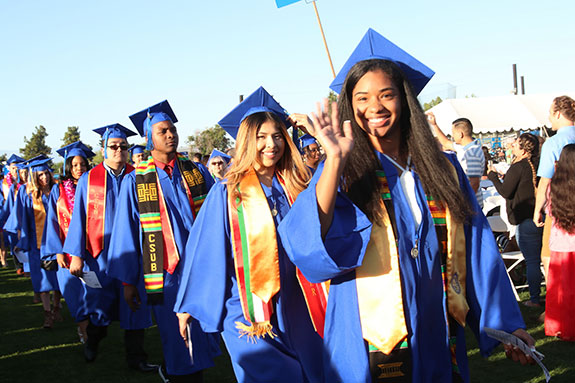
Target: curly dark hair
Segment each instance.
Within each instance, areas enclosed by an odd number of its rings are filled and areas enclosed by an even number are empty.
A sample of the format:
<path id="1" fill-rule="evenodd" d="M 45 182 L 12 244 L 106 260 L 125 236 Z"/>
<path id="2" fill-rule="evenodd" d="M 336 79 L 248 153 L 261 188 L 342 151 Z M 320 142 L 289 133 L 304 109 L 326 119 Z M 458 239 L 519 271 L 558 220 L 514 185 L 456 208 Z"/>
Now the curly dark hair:
<path id="1" fill-rule="evenodd" d="M 551 214 L 555 220 L 556 225 L 568 233 L 575 234 L 575 193 L 572 192 L 575 190 L 575 144 L 569 144 L 564 147 L 556 164 L 555 173 L 551 179 L 550 188 Z"/>
<path id="2" fill-rule="evenodd" d="M 532 181 L 534 189 L 536 191 L 538 182 L 535 169 L 538 165 L 539 151 L 539 142 L 538 138 L 534 135 L 529 133 L 525 133 L 520 136 L 518 140 L 519 148 L 525 151 L 528 155 L 527 159 L 532 171 Z"/>
<path id="3" fill-rule="evenodd" d="M 367 134 L 356 122 L 352 101 L 353 90 L 358 82 L 366 73 L 381 71 L 389 76 L 399 90 L 401 99 L 401 114 L 400 118 L 401 134 L 400 151 L 411 155 L 414 164 L 426 193 L 443 202 L 448 206 L 453 217 L 459 222 L 465 222 L 473 213 L 470 202 L 466 199 L 457 180 L 452 175 L 452 167 L 449 161 L 440 150 L 432 133 L 425 115 L 407 79 L 399 67 L 393 62 L 380 59 L 371 59 L 356 63 L 348 73 L 338 100 L 338 111 L 342 122 L 347 120 L 351 121 L 354 140 L 354 146 L 343 172 L 343 187 L 350 199 L 374 222 L 381 222 L 380 193 L 376 172 L 381 167 Z"/>
<path id="4" fill-rule="evenodd" d="M 575 100 L 568 96 L 567 95 L 556 97 L 553 101 L 553 112 L 561 112 L 565 117 L 571 121 L 575 121 Z"/>

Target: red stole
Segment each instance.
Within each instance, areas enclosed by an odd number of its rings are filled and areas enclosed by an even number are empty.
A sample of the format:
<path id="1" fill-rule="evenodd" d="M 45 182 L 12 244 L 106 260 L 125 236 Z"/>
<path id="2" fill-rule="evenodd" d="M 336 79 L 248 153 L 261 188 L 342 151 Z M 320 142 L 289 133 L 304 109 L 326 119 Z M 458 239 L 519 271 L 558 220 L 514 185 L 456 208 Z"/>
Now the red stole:
<path id="1" fill-rule="evenodd" d="M 102 162 L 94 168 L 88 173 L 87 198 L 86 227 L 86 250 L 95 258 L 100 254 L 104 246 L 105 213 L 106 205 L 107 175 L 107 171 Z M 124 176 L 135 169 L 127 163 L 124 170 Z"/>

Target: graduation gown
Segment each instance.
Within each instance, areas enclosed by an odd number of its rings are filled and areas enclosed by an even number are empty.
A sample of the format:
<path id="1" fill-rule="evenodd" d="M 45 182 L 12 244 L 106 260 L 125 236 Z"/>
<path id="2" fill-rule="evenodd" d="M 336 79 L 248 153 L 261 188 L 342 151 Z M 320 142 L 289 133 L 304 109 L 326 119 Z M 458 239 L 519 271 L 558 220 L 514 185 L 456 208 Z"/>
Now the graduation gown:
<path id="1" fill-rule="evenodd" d="M 193 364 L 188 350 L 179 332 L 179 321 L 173 309 L 181 276 L 183 260 L 186 256 L 184 249 L 193 221 L 192 210 L 183 183 L 184 181 L 178 166 L 175 165 L 171 179 L 163 169 L 156 167 L 173 231 L 174 239 L 180 255 L 180 260 L 173 274 L 164 271 L 163 303 L 149 306 L 153 311 L 160 331 L 166 370 L 169 375 L 186 375 L 213 366 L 213 357 L 219 354 L 218 339 L 212 335 L 202 332 L 197 322 L 192 324 Z M 135 172 L 131 172 L 123 182 L 118 202 L 114 226 L 123 229 L 113 232 L 109 253 L 110 261 L 109 275 L 125 283 L 139 286 L 138 290 L 143 306 L 148 299 L 144 287 L 142 259 L 142 234 L 136 190 Z M 200 168 L 208 189 L 213 183 L 211 176 Z"/>
<path id="2" fill-rule="evenodd" d="M 103 287 L 101 288 L 92 288 L 88 286 L 84 286 L 86 290 L 84 304 L 90 320 L 95 326 L 108 326 L 112 320 L 120 320 L 121 328 L 129 330 L 143 329 L 152 326 L 151 316 L 149 310 L 145 304 L 137 312 L 133 313 L 123 298 L 123 289 L 120 282 L 108 274 L 110 270 L 108 253 L 114 218 L 115 213 L 118 207 L 117 200 L 119 194 L 121 182 L 126 177 L 125 173 L 115 177 L 106 171 L 107 183 L 103 249 L 96 258 L 86 250 L 86 225 L 88 174 L 96 168 L 84 173 L 77 183 L 74 207 L 68 233 L 62 250 L 70 255 L 80 257 L 84 260 L 84 271 L 94 271 Z"/>
<path id="3" fill-rule="evenodd" d="M 10 188 L 5 202 L 2 207 L 2 211 L 3 227 L 5 231 L 4 240 L 7 245 L 8 245 L 12 251 L 18 239 L 17 236 L 17 231 L 19 228 L 18 216 L 16 214 L 11 218 L 12 213 L 15 209 L 17 194 L 16 183 L 13 183 Z"/>
<path id="4" fill-rule="evenodd" d="M 321 369 L 322 351 L 322 340 L 313 328 L 302 292 L 296 277 L 295 267 L 284 252 L 283 239 L 278 236 L 278 253 L 281 288 L 273 298 L 273 312 L 271 322 L 276 337 L 272 339 L 268 336 L 259 339 L 254 343 L 245 336 L 241 337 L 235 322 L 249 324 L 243 316 L 235 272 L 228 214 L 228 193 L 226 184 L 218 182 L 209 194 L 192 229 L 186 248 L 186 256 L 182 280 L 175 308 L 176 312 L 186 312 L 199 321 L 205 332 L 221 332 L 232 360 L 235 375 L 239 382 L 316 382 L 324 380 Z M 275 207 L 278 213 L 274 219 L 276 227 L 289 210 L 289 203 L 278 180 L 274 176 L 272 189 L 262 185 L 270 208 Z"/>
<path id="5" fill-rule="evenodd" d="M 20 238 L 15 246 L 27 253 L 30 267 L 30 275 L 32 282 L 34 292 L 46 292 L 59 290 L 56 271 L 48 271 L 41 268 L 40 249 L 42 243 L 37 244 L 36 229 L 36 224 L 34 216 L 33 198 L 26 191 L 26 186 L 24 185 L 19 188 L 15 204 L 5 227 L 9 231 L 15 233 L 20 229 Z M 49 196 L 42 195 L 42 201 L 45 211 L 47 210 Z M 44 225 L 41 229 L 42 231 L 42 242 L 44 241 Z"/>
<path id="6" fill-rule="evenodd" d="M 326 237 L 322 242 L 316 199 L 315 186 L 323 169 L 323 163 L 308 188 L 298 198 L 279 228 L 287 252 L 292 260 L 312 283 L 331 279 L 326 317 L 324 367 L 327 381 L 358 382 L 371 382 L 367 345 L 362 335 L 354 270 L 361 265 L 370 236 L 370 224 L 366 216 L 342 193 L 338 193 L 333 221 Z M 415 173 L 416 197 L 424 218 L 417 233 L 406 197 L 399 182 L 398 172 L 391 162 L 379 155 L 381 165 L 387 176 L 395 212 L 404 309 L 412 361 L 413 382 L 452 382 L 452 363 L 446 317 L 446 299 L 443 291 L 440 254 L 436 233 L 419 177 Z M 499 344 L 481 330 L 486 327 L 512 332 L 525 326 L 491 230 L 475 199 L 473 191 L 455 157 L 447 155 L 457 170 L 462 191 L 471 203 L 476 213 L 465 227 L 467 255 L 467 300 L 470 309 L 466 321 L 477 337 L 482 355 L 486 356 Z M 469 381 L 464 329 L 456 324 L 456 354 L 457 366 L 464 381 Z M 419 254 L 416 259 L 410 256 L 417 234 L 420 239 Z"/>
<path id="7" fill-rule="evenodd" d="M 42 260 L 56 260 L 56 254 L 63 254 L 63 242 L 60 236 L 60 225 L 58 221 L 58 216 L 57 203 L 60 197 L 60 188 L 57 184 L 52 187 L 48 204 L 46 223 L 44 234 L 45 240 L 41 249 L 41 256 Z M 78 322 L 87 319 L 88 315 L 84 302 L 86 290 L 83 283 L 76 277 L 70 273 L 69 269 L 58 267 L 57 273 L 57 277 L 60 290 L 65 299 L 68 308 L 72 317 Z"/>

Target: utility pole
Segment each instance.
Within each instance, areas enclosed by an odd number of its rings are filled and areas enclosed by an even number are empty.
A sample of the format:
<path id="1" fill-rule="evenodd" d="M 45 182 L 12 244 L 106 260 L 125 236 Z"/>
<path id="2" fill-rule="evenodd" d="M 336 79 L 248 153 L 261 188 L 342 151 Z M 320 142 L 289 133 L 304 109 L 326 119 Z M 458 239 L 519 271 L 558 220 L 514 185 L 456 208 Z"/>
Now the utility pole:
<path id="1" fill-rule="evenodd" d="M 513 70 L 513 94 L 516 95 L 518 94 L 518 90 L 517 75 L 517 64 L 513 64 L 512 66 Z"/>

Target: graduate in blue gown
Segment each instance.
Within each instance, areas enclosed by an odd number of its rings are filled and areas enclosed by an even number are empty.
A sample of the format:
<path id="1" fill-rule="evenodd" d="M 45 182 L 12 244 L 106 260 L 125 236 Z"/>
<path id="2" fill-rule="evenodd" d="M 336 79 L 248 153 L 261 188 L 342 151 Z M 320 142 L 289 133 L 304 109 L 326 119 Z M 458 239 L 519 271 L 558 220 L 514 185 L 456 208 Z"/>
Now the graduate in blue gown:
<path id="1" fill-rule="evenodd" d="M 478 338 L 481 354 L 488 355 L 499 343 L 487 337 L 483 328 L 488 327 L 513 333 L 532 346 L 535 341 L 527 333 L 491 231 L 475 200 L 473 191 L 454 157 L 444 155 L 435 144 L 424 114 L 415 96 L 432 76 L 432 72 L 375 32 L 370 30 L 344 68 L 339 104 L 333 103 L 331 116 L 327 114 L 328 103 L 314 116 L 314 133 L 328 156 L 306 191 L 302 192 L 279 228 L 287 252 L 292 260 L 312 282 L 331 280 L 326 318 L 324 362 L 326 381 L 359 382 L 446 382 L 469 381 L 463 324 L 469 326 Z M 524 363 L 529 362 L 524 354 L 506 346 L 507 356 Z"/>
<path id="2" fill-rule="evenodd" d="M 24 165 L 25 160 L 18 156 L 12 155 L 9 159 L 9 173 L 4 179 L 2 183 L 2 193 L 5 198 L 1 213 L 2 219 L 4 246 L 14 254 L 14 246 L 17 241 L 17 234 L 11 232 L 4 229 L 5 226 L 9 218 L 14 207 L 18 188 L 26 182 L 28 172 Z M 24 265 L 14 256 L 14 260 L 18 273 L 29 272 L 29 268 L 28 264 Z M 23 270 L 22 266 L 25 266 L 25 270 Z"/>
<path id="3" fill-rule="evenodd" d="M 115 213 L 118 208 L 117 201 L 121 185 L 127 174 L 134 170 L 128 163 L 128 148 L 127 137 L 136 134 L 119 124 L 114 124 L 93 130 L 102 136 L 104 161 L 81 176 L 76 188 L 74 207 L 68 233 L 62 250 L 71 256 L 70 267 L 70 274 L 80 277 L 86 272 L 94 272 L 103 288 L 85 287 L 86 291 L 83 311 L 88 313 L 89 319 L 87 330 L 88 339 L 84 348 L 84 356 L 87 362 L 93 362 L 97 355 L 99 342 L 106 336 L 108 327 L 113 320 L 119 320 L 124 332 L 126 357 L 129 367 L 146 372 L 157 371 L 157 366 L 147 365 L 147 355 L 143 347 L 145 330 L 152 325 L 149 309 L 144 305 L 140 311 L 133 313 L 123 299 L 121 282 L 109 275 L 109 247 Z"/>
<path id="4" fill-rule="evenodd" d="M 133 166 L 136 167 L 138 166 L 140 162 L 144 161 L 146 158 L 145 147 L 141 145 L 133 145 L 133 146 L 129 148 L 130 156 L 130 161 Z"/>
<path id="5" fill-rule="evenodd" d="M 41 251 L 41 258 L 46 261 L 56 261 L 58 265 L 57 277 L 60 290 L 65 299 L 68 308 L 72 317 L 78 324 L 78 334 L 83 344 L 87 338 L 86 330 L 88 323 L 88 314 L 84 302 L 86 289 L 80 279 L 72 275 L 69 270 L 70 262 L 70 256 L 61 251 L 68 230 L 73 209 L 77 182 L 84 173 L 90 169 L 88 159 L 96 155 L 85 145 L 79 141 L 56 150 L 64 159 L 64 166 L 63 177 L 60 182 L 52 187 L 47 212 L 45 232 L 45 239 Z"/>
<path id="6" fill-rule="evenodd" d="M 294 266 L 287 257 L 283 247 L 283 239 L 276 235 L 276 227 L 289 211 L 290 203 L 306 185 L 309 175 L 295 146 L 287 134 L 283 109 L 263 88 L 259 88 L 219 123 L 224 129 L 237 135 L 235 159 L 226 175 L 226 180 L 217 183 L 211 190 L 190 234 L 186 248 L 185 266 L 175 309 L 183 319 L 190 315 L 199 321 L 204 332 L 221 332 L 231 359 L 238 382 L 319 382 L 323 380 L 321 365 L 322 339 L 314 329 Z M 229 200 L 237 196 L 242 200 L 241 206 L 236 199 L 231 207 Z M 256 283 L 258 272 L 262 272 L 265 279 Z M 264 284 L 277 287 L 267 292 Z M 257 261 L 255 257 L 266 257 Z"/>
<path id="7" fill-rule="evenodd" d="M 147 148 L 151 153 L 151 158 L 141 163 L 135 172 L 130 173 L 122 185 L 118 203 L 115 226 L 123 229 L 112 234 L 110 250 L 111 275 L 124 282 L 124 297 L 134 311 L 142 310 L 140 304 L 148 304 L 153 311 L 161 335 L 164 363 L 159 373 L 172 381 L 198 381 L 202 379 L 203 369 L 213 366 L 213 357 L 219 353 L 218 341 L 213 335 L 203 333 L 196 321 L 192 328 L 193 358 L 180 337 L 178 319 L 173 309 L 181 276 L 183 261 L 187 254 L 183 252 L 195 216 L 213 182 L 208 172 L 197 167 L 192 161 L 177 153 L 178 135 L 174 124 L 177 120 L 168 102 L 164 101 L 129 117 L 147 142 Z M 162 223 L 149 232 L 144 219 L 154 213 Z M 141 291 L 134 286 L 144 284 L 146 280 L 146 291 Z M 152 189 L 158 191 L 147 195 L 139 191 Z M 157 282 L 153 287 L 149 282 L 155 278 Z M 153 239 L 148 242 L 149 235 Z"/>
<path id="8" fill-rule="evenodd" d="M 40 251 L 44 238 L 45 220 L 50 191 L 54 183 L 52 174 L 47 164 L 51 159 L 41 156 L 31 160 L 27 163 L 29 181 L 26 185 L 19 187 L 12 218 L 17 217 L 17 226 L 14 226 L 14 219 L 9 220 L 6 229 L 13 232 L 20 231 L 20 237 L 15 247 L 27 253 L 30 266 L 30 274 L 34 292 L 40 294 L 44 312 L 44 328 L 52 328 L 55 316 L 60 321 L 60 295 L 55 268 L 48 270 L 42 267 L 40 255 Z M 54 290 L 54 307 L 52 308 L 50 294 Z"/>

